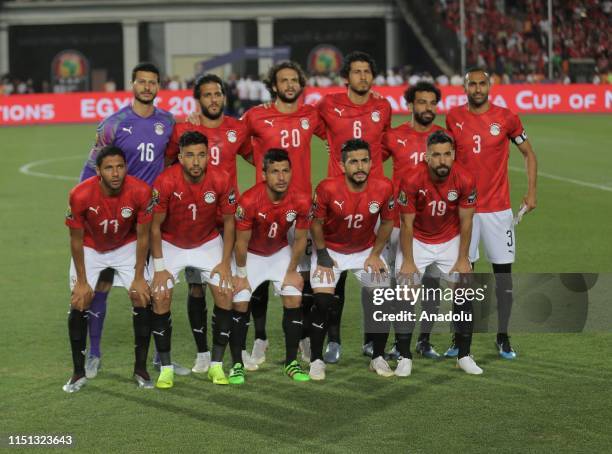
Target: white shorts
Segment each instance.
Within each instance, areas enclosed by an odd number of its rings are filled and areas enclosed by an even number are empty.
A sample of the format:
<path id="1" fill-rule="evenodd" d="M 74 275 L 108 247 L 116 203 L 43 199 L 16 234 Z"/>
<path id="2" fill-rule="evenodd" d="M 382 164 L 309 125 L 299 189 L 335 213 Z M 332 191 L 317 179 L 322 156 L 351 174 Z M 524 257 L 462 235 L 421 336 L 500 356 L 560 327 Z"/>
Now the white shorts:
<path id="1" fill-rule="evenodd" d="M 94 290 L 100 274 L 105 268 L 112 268 L 115 272 L 115 280 L 116 286 L 122 286 L 127 289 L 129 289 L 134 279 L 136 259 L 136 240 L 116 249 L 106 252 L 99 252 L 92 248 L 84 246 L 84 259 L 87 282 Z M 71 259 L 69 275 L 69 284 L 71 291 L 76 283 L 76 270 L 73 259 Z M 145 279 L 149 280 L 149 273 L 145 267 Z"/>
<path id="2" fill-rule="evenodd" d="M 515 259 L 516 242 L 514 229 L 512 209 L 509 209 L 504 211 L 488 213 L 475 213 L 473 220 L 473 224 L 471 241 L 469 253 L 469 258 L 472 263 L 476 262 L 479 258 L 478 242 L 482 241 L 486 256 L 489 262 L 495 264 L 503 264 L 514 263 Z"/>
<path id="3" fill-rule="evenodd" d="M 317 258 L 316 253 L 312 254 L 310 272 L 310 280 L 312 288 L 326 288 L 335 287 L 339 280 L 341 272 L 347 270 L 351 270 L 361 285 L 367 287 L 386 287 L 390 286 L 390 277 L 382 279 L 378 282 L 370 273 L 364 270 L 364 264 L 373 249 L 368 247 L 366 250 L 350 254 L 344 254 L 328 249 L 329 254 L 338 266 L 333 268 L 334 276 L 334 282 L 332 283 L 326 281 L 322 282 L 319 276 L 313 277 L 315 271 L 317 267 Z M 385 259 L 381 257 L 384 262 L 386 263 Z"/>
<path id="4" fill-rule="evenodd" d="M 299 272 L 305 272 L 310 271 L 311 258 L 313 249 L 313 243 L 311 237 L 310 230 L 307 237 L 307 243 L 306 247 L 305 252 L 300 259 L 298 263 L 298 268 L 297 268 Z M 288 230 L 287 237 L 289 246 L 293 246 L 295 235 L 295 224 Z"/>
<path id="5" fill-rule="evenodd" d="M 198 247 L 190 249 L 186 249 L 180 248 L 166 241 L 162 240 L 162 252 L 164 259 L 166 268 L 174 277 L 175 283 L 179 282 L 178 277 L 180 272 L 187 267 L 197 268 L 201 275 L 201 282 L 219 286 L 220 281 L 218 273 L 211 277 L 210 273 L 214 267 L 218 265 L 222 260 L 223 248 L 223 242 L 220 236 L 218 236 Z M 151 258 L 150 263 L 154 262 Z"/>
<path id="6" fill-rule="evenodd" d="M 283 296 L 301 296 L 302 292 L 293 286 L 281 287 L 288 267 L 291 259 L 291 247 L 287 246 L 269 256 L 262 256 L 248 252 L 246 264 L 247 270 L 247 279 L 252 290 L 243 290 L 234 296 L 233 302 L 242 302 L 249 301 L 252 293 L 260 284 L 266 281 L 271 281 L 274 287 L 275 294 Z"/>
<path id="7" fill-rule="evenodd" d="M 460 236 L 459 235 L 446 242 L 438 244 L 430 244 L 422 242 L 413 238 L 413 256 L 415 264 L 421 276 L 425 273 L 426 269 L 431 265 L 435 265 L 439 270 L 441 274 L 441 278 L 449 282 L 458 282 L 459 277 L 459 273 L 449 273 L 456 262 L 459 254 Z M 398 275 L 403 262 L 403 255 L 400 247 L 398 249 L 395 262 L 395 274 Z M 419 285 L 420 281 L 414 283 Z"/>

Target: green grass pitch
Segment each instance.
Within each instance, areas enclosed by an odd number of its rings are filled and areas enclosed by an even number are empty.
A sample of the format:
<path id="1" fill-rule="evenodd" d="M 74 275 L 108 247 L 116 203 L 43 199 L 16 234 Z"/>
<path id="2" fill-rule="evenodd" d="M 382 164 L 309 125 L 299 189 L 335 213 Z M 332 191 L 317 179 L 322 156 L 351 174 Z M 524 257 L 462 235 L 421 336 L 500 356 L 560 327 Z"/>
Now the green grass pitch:
<path id="1" fill-rule="evenodd" d="M 73 434 L 79 451 L 114 452 L 200 451 L 295 452 L 463 452 L 601 452 L 610 450 L 611 393 L 609 347 L 612 334 L 515 334 L 512 341 L 520 356 L 513 363 L 498 359 L 493 346 L 494 334 L 476 334 L 472 351 L 486 374 L 476 378 L 456 370 L 452 361 L 433 362 L 416 357 L 412 377 L 383 379 L 367 371 L 367 360 L 361 356 L 361 318 L 356 281 L 350 279 L 343 328 L 344 353 L 340 364 L 328 366 L 328 379 L 322 383 L 294 384 L 281 375 L 282 341 L 279 301 L 271 299 L 268 322 L 270 346 L 267 364 L 259 371 L 248 375 L 248 383 L 241 387 L 215 387 L 201 376 L 177 377 L 170 392 L 137 390 L 130 380 L 133 343 L 128 299 L 122 289 L 115 289 L 110 298 L 102 347 L 104 354 L 102 372 L 78 394 L 66 395 L 61 389 L 71 372 L 67 332 L 69 242 L 63 222 L 68 192 L 76 181 L 24 175 L 18 171 L 25 164 L 48 159 L 30 170 L 50 175 L 77 177 L 95 133 L 94 125 L 0 128 L 3 165 L 0 169 L 0 200 L 2 211 L 0 283 L 2 290 L 0 328 L 2 335 L 0 434 L 5 444 L 7 434 Z M 522 118 L 539 159 L 541 176 L 538 186 L 538 207 L 517 229 L 518 246 L 516 272 L 612 272 L 612 224 L 609 210 L 611 193 L 612 183 L 609 131 L 612 116 L 575 116 L 526 116 Z M 195 351 L 187 320 L 184 283 L 175 291 L 173 355 L 183 365 L 192 365 Z M 328 160 L 320 142 L 313 145 L 313 177 L 317 182 L 324 174 Z M 512 199 L 515 210 L 526 187 L 525 172 L 511 169 Z M 242 189 L 253 181 L 252 170 L 240 163 Z M 513 146 L 510 165 L 513 169 L 523 167 L 520 153 Z M 432 340 L 443 351 L 449 336 L 438 334 Z M 480 263 L 477 270 L 486 272 L 488 264 Z"/>

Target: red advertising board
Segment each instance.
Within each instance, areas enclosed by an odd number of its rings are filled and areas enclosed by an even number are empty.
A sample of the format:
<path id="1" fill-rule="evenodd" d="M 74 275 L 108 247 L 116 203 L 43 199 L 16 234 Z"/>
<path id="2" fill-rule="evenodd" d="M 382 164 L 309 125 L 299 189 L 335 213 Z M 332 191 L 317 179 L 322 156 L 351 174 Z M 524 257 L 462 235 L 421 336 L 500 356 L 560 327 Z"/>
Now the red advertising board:
<path id="1" fill-rule="evenodd" d="M 131 92 L 119 92 L 117 93 L 85 93 L 18 95 L 0 97 L 0 125 L 52 124 L 57 123 L 96 123 L 131 102 Z M 505 85 L 495 86 L 491 92 L 491 101 L 495 104 L 509 108 L 518 113 L 612 113 L 612 85 L 597 85 L 575 84 L 573 85 Z M 173 115 L 181 117 L 194 110 L 197 104 L 187 89 L 183 91 L 161 91 L 155 103 L 160 107 L 170 111 Z M 375 87 L 376 91 L 387 98 L 396 114 L 407 113 L 407 108 L 403 95 L 405 87 Z M 466 98 L 461 87 L 442 87 L 443 96 L 439 106 L 439 113 L 446 113 L 450 108 L 466 103 Z M 320 89 L 309 87 L 305 93 L 305 103 L 316 103 L 325 93 L 336 92 L 344 88 L 338 87 Z"/>

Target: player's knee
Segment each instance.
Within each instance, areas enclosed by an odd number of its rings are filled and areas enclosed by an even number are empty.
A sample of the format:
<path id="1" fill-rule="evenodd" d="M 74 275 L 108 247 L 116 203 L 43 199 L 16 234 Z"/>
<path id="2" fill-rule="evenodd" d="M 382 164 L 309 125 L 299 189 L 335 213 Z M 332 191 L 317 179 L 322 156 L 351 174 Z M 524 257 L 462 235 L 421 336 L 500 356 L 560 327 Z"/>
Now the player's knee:
<path id="1" fill-rule="evenodd" d="M 166 313 L 170 311 L 171 303 L 171 298 L 167 297 L 164 298 L 154 299 L 153 306 L 153 312 L 158 315 L 161 315 Z"/>
<path id="2" fill-rule="evenodd" d="M 238 312 L 245 313 L 246 313 L 248 309 L 249 303 L 248 301 L 244 301 L 240 302 L 234 302 L 233 305 L 232 309 Z"/>
<path id="3" fill-rule="evenodd" d="M 301 307 L 301 297 L 297 296 L 286 296 L 282 297 L 283 307 L 289 309 L 293 309 Z"/>
<path id="4" fill-rule="evenodd" d="M 135 292 L 129 292 L 129 297 L 131 301 L 134 308 L 143 308 L 147 307 L 150 303 L 150 300 L 147 298 L 143 298 Z"/>
<path id="5" fill-rule="evenodd" d="M 189 284 L 189 294 L 193 297 L 200 298 L 204 296 L 204 294 L 205 290 L 203 285 L 199 284 Z"/>

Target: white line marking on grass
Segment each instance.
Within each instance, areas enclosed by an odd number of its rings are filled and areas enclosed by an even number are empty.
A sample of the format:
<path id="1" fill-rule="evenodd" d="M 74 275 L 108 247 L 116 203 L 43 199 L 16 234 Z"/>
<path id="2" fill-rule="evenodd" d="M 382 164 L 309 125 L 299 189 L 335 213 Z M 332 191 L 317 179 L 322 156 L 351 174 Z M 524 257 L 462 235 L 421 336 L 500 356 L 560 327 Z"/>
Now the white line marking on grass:
<path id="1" fill-rule="evenodd" d="M 32 170 L 35 167 L 55 162 L 62 161 L 71 160 L 79 158 L 83 158 L 83 155 L 76 155 L 67 157 L 57 158 L 35 161 L 25 164 L 19 168 L 19 172 L 26 175 L 31 176 L 54 179 L 68 181 L 77 181 L 80 179 L 77 177 L 51 174 Z"/>
<path id="2" fill-rule="evenodd" d="M 571 183 L 577 185 L 605 191 L 612 192 L 612 187 L 604 185 L 586 182 L 579 180 L 564 177 L 543 172 L 538 172 L 538 176 L 554 180 Z M 519 167 L 509 166 L 509 170 L 526 173 L 526 169 Z"/>

